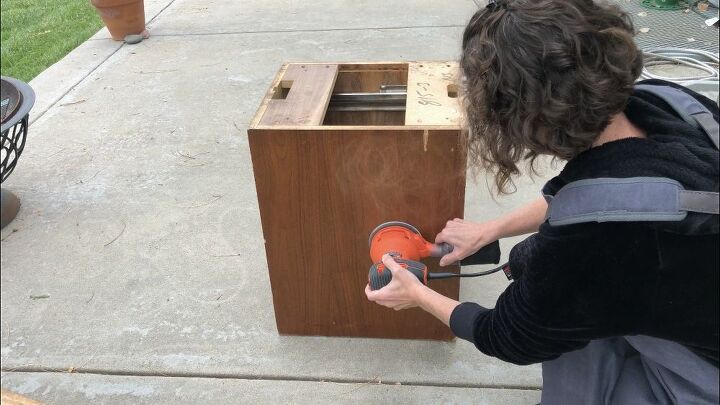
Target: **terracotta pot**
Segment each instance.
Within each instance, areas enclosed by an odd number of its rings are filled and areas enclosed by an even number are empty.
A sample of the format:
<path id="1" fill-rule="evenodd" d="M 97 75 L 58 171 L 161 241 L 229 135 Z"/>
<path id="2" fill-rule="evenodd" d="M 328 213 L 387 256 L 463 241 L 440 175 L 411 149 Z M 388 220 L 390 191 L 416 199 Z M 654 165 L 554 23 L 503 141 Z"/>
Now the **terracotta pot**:
<path id="1" fill-rule="evenodd" d="M 110 32 L 113 39 L 119 41 L 123 40 L 126 35 L 135 34 L 141 34 L 145 28 L 144 0 L 91 0 L 91 2 L 96 8 L 104 23 Z"/>

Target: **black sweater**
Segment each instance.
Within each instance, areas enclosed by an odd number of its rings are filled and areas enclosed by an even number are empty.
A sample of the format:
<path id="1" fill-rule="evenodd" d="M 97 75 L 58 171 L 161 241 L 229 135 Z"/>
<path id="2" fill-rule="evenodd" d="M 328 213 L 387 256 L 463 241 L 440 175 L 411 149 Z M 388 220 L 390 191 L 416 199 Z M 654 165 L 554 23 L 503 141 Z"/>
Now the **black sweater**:
<path id="1" fill-rule="evenodd" d="M 450 326 L 458 337 L 471 341 L 483 353 L 517 364 L 529 364 L 554 359 L 563 353 L 583 348 L 590 340 L 622 335 L 645 335 L 671 340 L 684 345 L 718 367 L 719 268 L 717 216 L 707 216 L 698 221 L 715 229 L 715 234 L 686 235 L 676 229 L 666 229 L 646 223 L 589 223 L 554 227 L 545 222 L 536 233 L 514 247 L 510 254 L 510 267 L 515 280 L 499 297 L 494 309 L 487 309 L 473 303 L 462 303 L 451 313 Z M 586 151 L 567 163 L 561 173 L 547 185 L 553 193 L 569 182 L 587 178 L 652 176 L 673 178 L 689 190 L 718 191 L 719 163 L 718 153 L 705 134 L 684 123 L 665 102 L 645 92 L 637 91 L 630 98 L 625 112 L 629 119 L 647 132 L 647 139 L 633 138 L 614 141 Z M 708 99 L 688 91 L 706 105 L 717 115 L 717 105 Z"/>

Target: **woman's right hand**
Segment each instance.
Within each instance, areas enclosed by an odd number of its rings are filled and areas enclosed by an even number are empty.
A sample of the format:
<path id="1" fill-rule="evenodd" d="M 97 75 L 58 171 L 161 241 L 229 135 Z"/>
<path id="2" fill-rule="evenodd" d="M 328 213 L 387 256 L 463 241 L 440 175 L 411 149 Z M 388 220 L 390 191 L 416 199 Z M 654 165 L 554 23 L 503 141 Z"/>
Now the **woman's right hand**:
<path id="1" fill-rule="evenodd" d="M 486 245 L 499 239 L 499 233 L 494 222 L 476 223 L 457 218 L 447 222 L 446 227 L 435 237 L 435 243 L 447 243 L 453 246 L 453 251 L 440 259 L 440 266 L 446 266 L 459 261 L 467 257 L 476 252 Z"/>

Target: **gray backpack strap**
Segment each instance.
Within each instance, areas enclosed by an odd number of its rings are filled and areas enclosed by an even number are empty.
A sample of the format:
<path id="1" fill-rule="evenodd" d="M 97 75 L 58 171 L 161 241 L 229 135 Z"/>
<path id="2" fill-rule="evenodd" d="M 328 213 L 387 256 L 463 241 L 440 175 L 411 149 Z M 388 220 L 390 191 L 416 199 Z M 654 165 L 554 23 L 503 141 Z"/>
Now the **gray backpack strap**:
<path id="1" fill-rule="evenodd" d="M 686 191 L 680 183 L 672 179 L 655 177 L 636 177 L 632 178 L 606 178 L 588 179 L 572 182 L 561 188 L 554 196 L 545 195 L 548 204 L 547 219 L 552 226 L 592 222 L 680 221 L 686 218 L 688 212 L 699 212 L 713 214 L 719 214 L 720 194 L 713 192 Z"/>
<path id="2" fill-rule="evenodd" d="M 667 103 L 688 123 L 699 129 L 703 130 L 711 140 L 716 148 L 720 148 L 720 127 L 709 110 L 704 105 L 688 94 L 676 88 L 668 86 L 640 84 L 635 86 L 635 89 L 648 92 L 662 99 Z"/>
<path id="3" fill-rule="evenodd" d="M 679 196 L 679 204 L 681 208 L 689 212 L 696 212 L 710 214 L 719 214 L 719 210 L 720 201 L 719 194 L 715 192 L 699 191 L 681 190 Z"/>

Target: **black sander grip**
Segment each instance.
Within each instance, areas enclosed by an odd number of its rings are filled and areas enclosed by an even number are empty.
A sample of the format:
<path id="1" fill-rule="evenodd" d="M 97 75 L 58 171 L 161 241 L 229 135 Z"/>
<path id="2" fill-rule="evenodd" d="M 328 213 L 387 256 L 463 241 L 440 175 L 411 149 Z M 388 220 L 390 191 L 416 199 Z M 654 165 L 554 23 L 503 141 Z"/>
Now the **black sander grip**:
<path id="1" fill-rule="evenodd" d="M 386 268 L 382 262 L 379 262 L 372 265 L 369 271 L 368 280 L 371 290 L 377 290 L 385 286 L 391 282 L 392 278 L 392 273 L 390 269 Z M 409 271 L 419 279 L 423 284 L 427 284 L 427 267 L 422 263 L 415 261 L 398 258 L 393 259 L 402 267 Z"/>
<path id="2" fill-rule="evenodd" d="M 485 246 L 476 252 L 460 261 L 460 265 L 463 266 L 485 264 L 495 264 L 499 263 L 501 254 L 500 250 L 499 241 L 495 241 Z M 453 246 L 446 243 L 439 244 L 443 256 L 453 251 Z"/>

